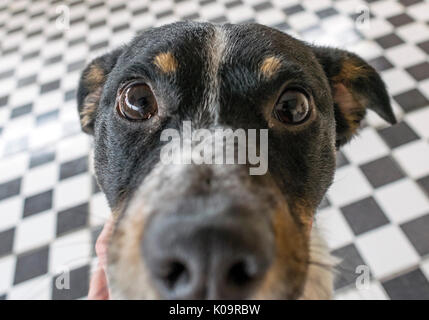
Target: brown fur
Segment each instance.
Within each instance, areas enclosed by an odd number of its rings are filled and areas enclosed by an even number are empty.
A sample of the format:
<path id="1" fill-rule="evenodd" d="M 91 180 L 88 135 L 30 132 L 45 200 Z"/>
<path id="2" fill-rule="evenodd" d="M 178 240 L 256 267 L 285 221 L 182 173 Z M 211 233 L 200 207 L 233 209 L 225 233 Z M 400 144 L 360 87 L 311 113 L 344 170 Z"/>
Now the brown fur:
<path id="1" fill-rule="evenodd" d="M 102 67 L 96 64 L 91 64 L 88 71 L 85 75 L 84 80 L 90 91 L 95 90 L 103 84 L 105 80 L 105 73 Z"/>
<path id="2" fill-rule="evenodd" d="M 353 82 L 360 78 L 365 78 L 370 70 L 365 66 L 360 64 L 352 58 L 347 58 L 343 60 L 340 71 L 337 75 L 332 78 L 333 86 L 334 100 L 340 108 L 343 116 L 349 127 L 348 131 L 346 133 L 346 137 L 348 141 L 353 135 L 355 135 L 360 127 L 360 123 L 365 112 L 365 105 L 363 99 L 355 93 L 351 86 Z"/>
<path id="3" fill-rule="evenodd" d="M 109 248 L 109 264 L 111 269 L 109 273 L 115 276 L 115 281 L 112 283 L 121 283 L 121 288 L 111 288 L 111 292 L 114 294 L 114 298 L 134 297 L 136 299 L 155 299 L 159 296 L 150 285 L 149 275 L 141 256 L 140 248 L 145 224 L 145 214 L 140 214 L 140 210 L 125 219 L 119 224 L 112 237 L 111 244 Z"/>
<path id="4" fill-rule="evenodd" d="M 369 71 L 370 70 L 363 65 L 359 65 L 358 62 L 357 62 L 350 58 L 346 59 L 344 59 L 342 63 L 340 72 L 335 76 L 332 78 L 333 82 L 340 82 L 348 84 L 349 83 L 361 77 L 365 77 L 368 73 Z"/>
<path id="5" fill-rule="evenodd" d="M 298 230 L 297 225 L 292 221 L 292 217 L 285 204 L 284 207 L 280 208 L 274 213 L 273 220 L 273 225 L 275 236 L 275 245 L 276 249 L 274 262 L 268 271 L 262 284 L 256 293 L 254 298 L 259 299 L 277 299 L 286 297 L 293 298 L 298 298 L 290 295 L 300 291 L 300 285 L 303 281 L 306 275 L 308 258 L 307 253 L 308 241 L 307 236 Z M 288 282 L 288 286 L 284 285 Z"/>
<path id="6" fill-rule="evenodd" d="M 360 127 L 360 123 L 362 119 L 362 115 L 365 113 L 365 108 L 360 98 L 353 94 L 344 84 L 340 83 L 336 83 L 334 86 L 334 101 L 337 103 L 341 110 L 342 115 L 347 122 L 349 128 L 346 134 L 348 140 L 357 132 Z"/>
<path id="7" fill-rule="evenodd" d="M 88 127 L 94 120 L 97 109 L 102 91 L 101 87 L 97 88 L 97 89 L 86 96 L 84 101 L 82 110 L 80 113 L 81 124 L 84 129 Z"/>
<path id="8" fill-rule="evenodd" d="M 178 62 L 177 61 L 171 52 L 167 52 L 165 53 L 161 53 L 156 56 L 154 60 L 154 64 L 164 73 L 173 73 L 177 70 L 178 66 Z"/>
<path id="9" fill-rule="evenodd" d="M 280 69 L 281 65 L 281 60 L 278 58 L 274 56 L 270 56 L 270 57 L 265 58 L 260 67 L 260 72 L 263 77 L 268 78 L 268 79 L 273 77 L 278 70 Z"/>

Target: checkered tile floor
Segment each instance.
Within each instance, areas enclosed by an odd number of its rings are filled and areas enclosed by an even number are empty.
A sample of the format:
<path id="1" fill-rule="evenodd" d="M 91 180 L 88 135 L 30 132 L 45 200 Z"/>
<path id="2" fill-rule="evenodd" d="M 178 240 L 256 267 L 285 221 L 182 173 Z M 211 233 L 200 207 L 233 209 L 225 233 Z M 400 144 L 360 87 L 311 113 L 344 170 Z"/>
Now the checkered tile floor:
<path id="1" fill-rule="evenodd" d="M 371 114 L 359 137 L 343 150 L 338 159 L 338 170 L 335 181 L 317 216 L 317 221 L 334 253 L 344 260 L 338 268 L 336 298 L 378 299 L 429 298 L 429 2 L 420 0 L 383 1 L 332 0 L 198 0 L 108 1 L 22 1 L 3 0 L 0 4 L 1 61 L 0 66 L 0 299 L 73 299 L 86 297 L 90 267 L 94 265 L 93 243 L 108 212 L 103 195 L 94 187 L 92 175 L 87 169 L 90 140 L 80 132 L 75 103 L 75 95 L 79 74 L 86 61 L 130 39 L 137 30 L 181 19 L 240 22 L 254 21 L 276 27 L 308 41 L 344 47 L 361 55 L 380 71 L 389 88 L 396 113 L 403 122 L 393 127 L 385 127 L 381 120 Z M 369 265 L 372 280 L 369 287 L 357 289 L 355 285 L 358 265 Z M 366 7 L 370 9 L 370 29 L 357 29 L 354 21 Z M 70 277 L 70 290 L 59 290 L 53 283 L 68 270 Z M 70 12 L 70 28 L 65 30 L 57 20 L 64 4 Z"/>

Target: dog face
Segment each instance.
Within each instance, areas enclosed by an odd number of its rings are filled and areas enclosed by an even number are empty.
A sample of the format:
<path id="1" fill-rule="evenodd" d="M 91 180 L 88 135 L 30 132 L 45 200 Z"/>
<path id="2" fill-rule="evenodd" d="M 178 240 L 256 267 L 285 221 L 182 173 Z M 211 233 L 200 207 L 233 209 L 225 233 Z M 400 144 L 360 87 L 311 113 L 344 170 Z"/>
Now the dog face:
<path id="1" fill-rule="evenodd" d="M 301 297 L 328 298 L 330 294 L 329 273 L 315 278 L 311 273 L 312 265 L 323 269 L 323 261 L 317 261 L 318 245 L 311 242 L 313 214 L 332 181 L 335 167 L 335 151 L 354 135 L 368 107 L 392 124 L 395 120 L 384 85 L 375 70 L 354 54 L 342 50 L 311 46 L 276 30 L 255 24 L 217 26 L 206 23 L 183 22 L 145 31 L 127 45 L 92 61 L 83 72 L 78 91 L 78 106 L 83 130 L 93 135 L 95 148 L 94 158 L 97 180 L 117 218 L 116 226 L 108 254 L 109 280 L 113 297 L 123 298 L 254 298 L 293 299 Z M 184 122 L 191 123 L 193 129 L 206 129 L 205 133 L 213 133 L 218 129 L 228 130 L 227 136 L 241 129 L 268 133 L 268 141 L 253 139 L 256 149 L 261 152 L 263 143 L 267 145 L 267 168 L 262 174 L 248 174 L 252 164 L 248 159 L 241 164 L 205 163 L 167 164 L 162 161 L 162 148 L 171 143 L 173 155 L 184 144 L 185 132 Z M 213 145 L 219 138 L 215 135 L 188 143 L 201 149 Z M 179 131 L 179 139 L 162 140 L 166 129 Z M 214 148 L 210 157 L 214 157 L 220 151 Z M 234 140 L 233 150 L 240 146 Z"/>

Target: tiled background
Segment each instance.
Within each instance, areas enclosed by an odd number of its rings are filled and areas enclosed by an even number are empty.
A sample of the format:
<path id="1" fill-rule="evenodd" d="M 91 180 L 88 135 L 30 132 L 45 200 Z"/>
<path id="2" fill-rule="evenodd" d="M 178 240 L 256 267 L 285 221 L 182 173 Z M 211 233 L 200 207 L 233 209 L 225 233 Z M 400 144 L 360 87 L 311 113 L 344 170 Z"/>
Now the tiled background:
<path id="1" fill-rule="evenodd" d="M 429 23 L 429 2 L 421 0 L 386 1 L 332 0 L 224 0 L 82 1 L 45 1 L 1 0 L 0 5 L 0 29 L 1 49 L 0 72 L 0 299 L 72 299 L 85 297 L 91 268 L 93 243 L 108 212 L 103 195 L 94 187 L 92 177 L 87 170 L 90 140 L 80 132 L 75 102 L 75 91 L 80 71 L 88 60 L 128 40 L 138 30 L 180 19 L 241 22 L 254 21 L 276 27 L 308 41 L 344 47 L 361 55 L 380 71 L 388 86 L 396 113 L 402 122 L 393 127 L 386 127 L 372 112 L 359 137 L 340 154 L 335 182 L 318 214 L 317 223 L 322 229 L 334 253 L 344 259 L 338 269 L 337 298 L 384 299 L 417 298 L 429 299 Z M 354 286 L 356 265 L 368 265 L 371 271 L 371 286 L 358 290 Z M 70 270 L 71 290 L 58 290 L 54 284 L 58 274 Z M 366 7 L 371 12 L 370 29 L 357 29 L 354 21 Z M 56 22 L 62 5 L 66 5 L 70 12 L 70 28 L 63 30 Z"/>

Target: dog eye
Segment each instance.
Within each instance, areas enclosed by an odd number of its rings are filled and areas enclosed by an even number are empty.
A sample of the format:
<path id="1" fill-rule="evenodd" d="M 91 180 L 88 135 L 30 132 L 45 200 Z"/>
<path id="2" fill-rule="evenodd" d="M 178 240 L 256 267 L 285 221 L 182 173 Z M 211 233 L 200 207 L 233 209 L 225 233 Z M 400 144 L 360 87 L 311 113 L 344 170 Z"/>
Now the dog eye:
<path id="1" fill-rule="evenodd" d="M 275 106 L 274 110 L 274 114 L 277 119 L 282 122 L 286 124 L 290 124 L 297 125 L 302 123 L 306 121 L 309 117 L 310 111 L 309 102 L 305 94 L 300 91 L 292 89 L 284 91 Z"/>
<path id="2" fill-rule="evenodd" d="M 124 89 L 120 91 L 119 96 L 119 100 L 117 106 L 118 113 L 123 117 L 131 121 L 140 121 L 149 119 L 157 113 L 158 106 L 154 95 L 152 91 L 149 86 L 144 83 L 134 82 L 127 85 Z"/>

